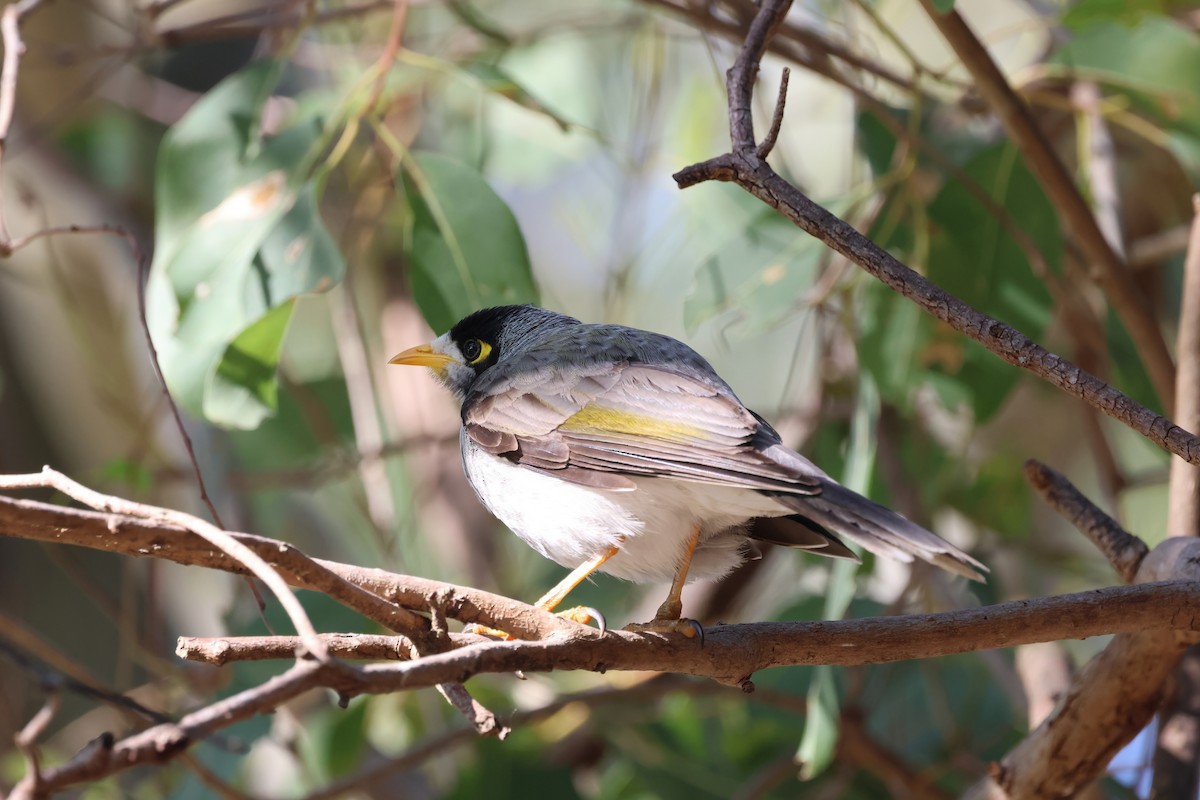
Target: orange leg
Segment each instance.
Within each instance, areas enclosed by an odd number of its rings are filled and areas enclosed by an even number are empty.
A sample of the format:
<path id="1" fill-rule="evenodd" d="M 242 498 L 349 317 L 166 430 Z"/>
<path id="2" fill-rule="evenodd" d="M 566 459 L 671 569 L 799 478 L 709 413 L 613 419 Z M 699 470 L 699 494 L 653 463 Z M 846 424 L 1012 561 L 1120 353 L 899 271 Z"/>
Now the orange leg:
<path id="1" fill-rule="evenodd" d="M 645 623 L 636 623 L 626 626 L 626 630 L 637 632 L 649 631 L 654 632 L 678 632 L 690 638 L 699 634 L 703 642 L 703 632 L 698 623 L 693 620 L 682 618 L 682 607 L 681 594 L 685 584 L 687 575 L 700 539 L 701 531 L 700 526 L 695 526 L 686 544 L 684 556 L 672 582 L 667 599 L 663 602 L 652 621 Z"/>
<path id="2" fill-rule="evenodd" d="M 600 567 L 619 552 L 619 546 L 615 545 L 605 552 L 585 562 L 576 568 L 554 587 L 540 598 L 534 605 L 547 611 L 553 611 L 565 598 L 571 591 Z"/>
<path id="3" fill-rule="evenodd" d="M 578 566 L 553 588 L 542 596 L 535 604 L 539 608 L 549 612 L 554 610 L 576 586 L 592 574 L 601 566 L 619 552 L 619 545 L 615 545 L 603 554 L 598 555 Z M 559 616 L 585 625 L 595 617 L 599 619 L 601 632 L 605 630 L 604 618 L 595 610 L 587 607 L 579 606 L 558 613 Z M 513 638 L 510 634 L 487 626 L 472 624 L 463 629 L 468 632 L 507 640 Z"/>

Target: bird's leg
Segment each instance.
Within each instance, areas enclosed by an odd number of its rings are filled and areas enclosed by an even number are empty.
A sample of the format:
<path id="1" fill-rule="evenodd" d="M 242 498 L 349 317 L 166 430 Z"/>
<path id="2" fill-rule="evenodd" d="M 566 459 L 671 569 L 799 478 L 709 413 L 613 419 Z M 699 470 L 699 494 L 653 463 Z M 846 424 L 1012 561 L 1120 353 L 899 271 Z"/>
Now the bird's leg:
<path id="1" fill-rule="evenodd" d="M 554 587 L 542 596 L 534 605 L 547 612 L 552 612 L 574 588 L 620 551 L 618 544 L 578 566 Z M 589 607 L 577 606 L 556 615 L 585 625 L 594 618 L 598 620 L 602 634 L 606 628 L 605 619 L 597 610 Z M 473 624 L 465 627 L 466 632 L 508 640 L 514 638 L 506 632 L 480 625 Z"/>
<path id="2" fill-rule="evenodd" d="M 600 567 L 619 552 L 619 545 L 614 545 L 610 549 L 578 566 L 554 587 L 542 596 L 534 605 L 547 611 L 553 611 L 571 591 Z"/>
<path id="3" fill-rule="evenodd" d="M 690 638 L 699 634 L 703 640 L 703 630 L 696 621 L 682 618 L 682 605 L 681 596 L 695 551 L 699 543 L 701 532 L 700 526 L 696 525 L 687 541 L 683 557 L 674 577 L 667 599 L 661 605 L 652 621 L 645 623 L 634 623 L 626 626 L 625 630 L 636 632 L 678 632 Z"/>

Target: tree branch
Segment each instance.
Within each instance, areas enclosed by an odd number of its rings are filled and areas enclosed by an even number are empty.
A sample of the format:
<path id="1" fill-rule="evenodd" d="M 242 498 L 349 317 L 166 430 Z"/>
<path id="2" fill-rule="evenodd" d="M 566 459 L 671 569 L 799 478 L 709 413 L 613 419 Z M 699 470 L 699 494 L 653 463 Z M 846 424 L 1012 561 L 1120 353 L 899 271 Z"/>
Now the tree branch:
<path id="1" fill-rule="evenodd" d="M 907 267 L 844 221 L 817 204 L 773 171 L 757 154 L 750 108 L 754 80 L 769 33 L 787 13 L 791 0 L 765 0 L 728 77 L 732 152 L 680 170 L 673 176 L 681 189 L 709 180 L 732 181 L 786 216 L 793 223 L 947 324 L 980 344 L 1006 361 L 1039 376 L 1121 422 L 1190 463 L 1200 464 L 1200 439 L 1127 397 L 1095 376 L 1038 345 L 1010 326 L 986 316 Z"/>
<path id="2" fill-rule="evenodd" d="M 1150 550 L 1144 542 L 1126 531 L 1114 520 L 1092 503 L 1062 475 L 1032 458 L 1025 463 L 1026 479 L 1051 507 L 1078 528 L 1102 552 L 1125 583 L 1133 583 L 1142 562 Z"/>
<path id="3" fill-rule="evenodd" d="M 991 771 L 990 778 L 1011 797 L 1071 797 L 1101 774 L 1116 753 L 1147 725 L 1159 706 L 1166 680 L 1178 659 L 1195 638 L 1162 631 L 1146 630 L 1119 635 L 1095 658 L 1087 664 L 1046 720 L 1014 747 Z M 1136 579 L 1143 582 L 1138 588 L 1146 588 L 1166 576 L 1200 581 L 1200 540 L 1169 539 L 1153 550 L 1142 562 Z"/>
<path id="4" fill-rule="evenodd" d="M 1005 128 L 1093 268 L 1091 271 L 1131 336 L 1164 408 L 1171 414 L 1175 397 L 1175 366 L 1148 300 L 1132 278 L 1126 266 L 1108 241 L 1071 176 L 1038 126 L 1029 109 L 1012 88 L 987 51 L 958 12 L 952 9 L 944 14 L 936 10 L 929 0 L 920 0 L 927 13 L 971 75 L 978 90 Z"/>
<path id="5" fill-rule="evenodd" d="M 1157 744 L 1153 759 L 1153 797 L 1196 796 L 1200 752 L 1200 648 L 1193 647 L 1181 660 L 1172 677 L 1169 693 L 1160 712 Z M 1176 349 L 1178 361 L 1176 411 L 1183 424 L 1193 427 L 1200 426 L 1200 195 L 1193 197 L 1194 214 L 1184 266 Z M 1170 536 L 1200 537 L 1200 469 L 1177 458 L 1171 458 L 1169 477 L 1167 531 Z"/>
<path id="6" fill-rule="evenodd" d="M 245 570 L 262 580 L 278 599 L 304 643 L 308 654 L 319 660 L 327 658 L 324 648 L 304 610 L 281 577 L 261 557 L 228 533 L 208 522 L 183 512 L 146 505 L 96 492 L 68 478 L 61 473 L 46 467 L 40 474 L 0 476 L 0 489 L 53 488 L 74 499 L 98 510 L 169 523 L 188 530 L 244 566 Z"/>

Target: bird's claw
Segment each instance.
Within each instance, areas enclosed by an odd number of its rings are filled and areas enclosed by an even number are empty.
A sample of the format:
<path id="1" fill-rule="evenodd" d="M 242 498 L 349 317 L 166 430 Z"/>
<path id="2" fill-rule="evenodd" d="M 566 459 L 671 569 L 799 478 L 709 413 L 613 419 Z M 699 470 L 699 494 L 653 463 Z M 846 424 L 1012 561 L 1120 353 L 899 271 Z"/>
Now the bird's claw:
<path id="1" fill-rule="evenodd" d="M 595 619 L 600 636 L 603 636 L 608 630 L 606 618 L 597 608 L 582 606 L 578 606 L 555 614 L 561 618 L 570 620 L 586 626 L 591 621 Z"/>
<path id="2" fill-rule="evenodd" d="M 498 640 L 505 641 L 513 640 L 515 637 L 504 631 L 477 623 L 471 623 L 463 627 L 463 633 L 467 634 L 476 635 Z"/>
<path id="3" fill-rule="evenodd" d="M 645 623 L 631 623 L 625 626 L 624 630 L 637 633 L 645 632 L 662 633 L 677 633 L 688 638 L 698 638 L 702 647 L 705 640 L 704 630 L 698 621 L 686 618 L 668 619 L 657 618 Z"/>

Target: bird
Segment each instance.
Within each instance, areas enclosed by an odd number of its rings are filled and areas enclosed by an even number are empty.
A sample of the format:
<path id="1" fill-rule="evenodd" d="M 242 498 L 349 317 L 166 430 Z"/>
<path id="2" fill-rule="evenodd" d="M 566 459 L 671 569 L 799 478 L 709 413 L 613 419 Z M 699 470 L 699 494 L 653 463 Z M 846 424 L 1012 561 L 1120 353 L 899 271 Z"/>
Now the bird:
<path id="1" fill-rule="evenodd" d="M 625 630 L 704 636 L 702 627 L 682 615 L 681 591 L 689 580 L 721 578 L 747 558 L 757 540 L 834 558 L 860 560 L 844 538 L 875 554 L 906 562 L 919 559 L 981 583 L 988 569 L 981 562 L 921 526 L 843 486 L 787 445 L 766 419 L 748 408 L 699 352 L 671 336 L 616 324 L 591 324 L 532 305 L 506 305 L 472 312 L 430 343 L 409 348 L 390 359 L 389 364 L 427 366 L 461 404 L 460 453 L 466 476 L 482 504 L 536 552 L 572 571 L 535 604 L 552 613 L 574 587 L 597 571 L 634 582 L 670 582 L 670 590 L 651 622 L 628 625 Z M 584 624 L 601 615 L 593 608 L 577 607 L 559 614 Z"/>

